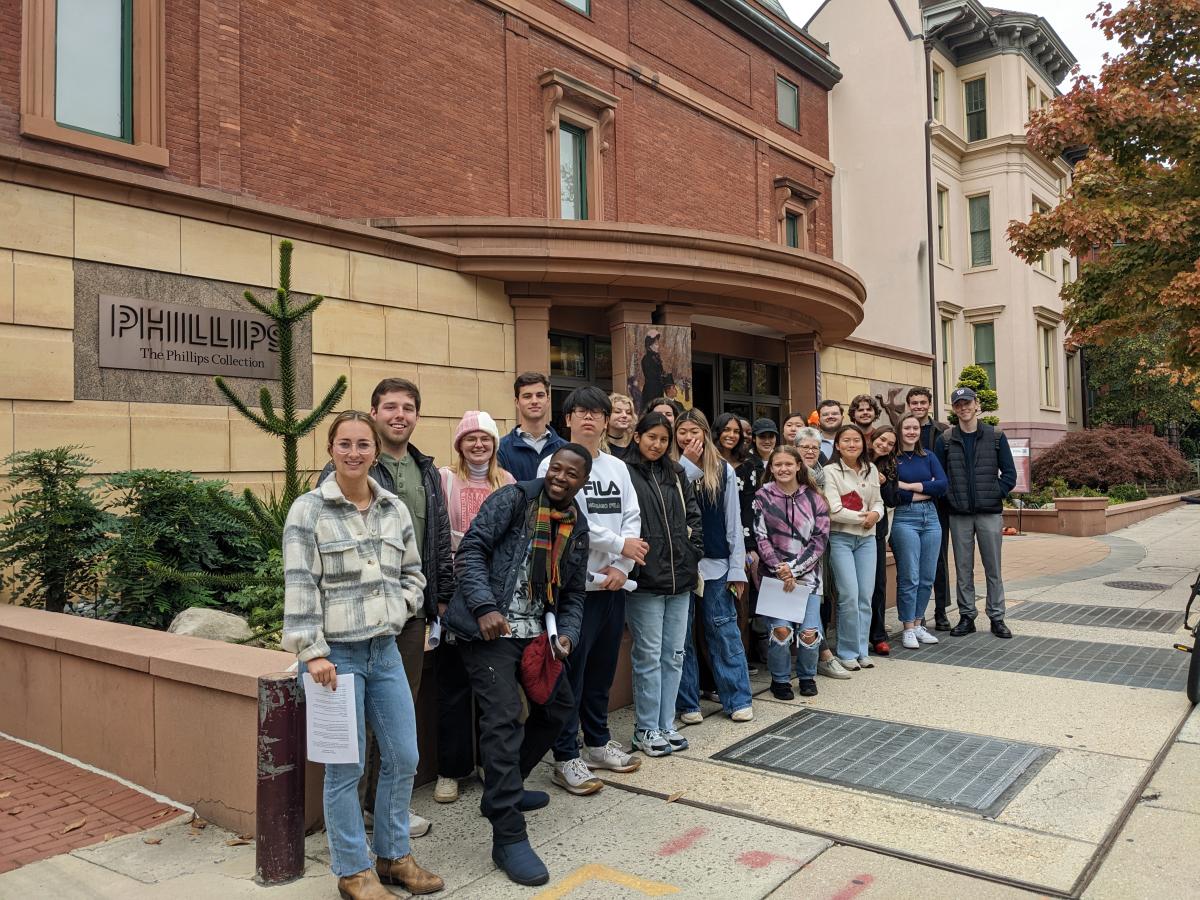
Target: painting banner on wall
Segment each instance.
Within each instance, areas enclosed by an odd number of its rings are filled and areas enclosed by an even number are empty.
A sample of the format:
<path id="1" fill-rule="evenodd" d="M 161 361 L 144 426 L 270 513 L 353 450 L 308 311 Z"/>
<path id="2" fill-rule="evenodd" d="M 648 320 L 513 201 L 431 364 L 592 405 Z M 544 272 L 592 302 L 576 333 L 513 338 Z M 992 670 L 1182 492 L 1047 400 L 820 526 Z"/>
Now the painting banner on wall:
<path id="1" fill-rule="evenodd" d="M 690 410 L 693 404 L 691 364 L 691 328 L 686 326 L 630 324 L 626 326 L 627 370 L 629 374 L 626 391 L 633 399 L 635 408 L 642 412 L 645 404 L 661 396 L 672 398 Z"/>

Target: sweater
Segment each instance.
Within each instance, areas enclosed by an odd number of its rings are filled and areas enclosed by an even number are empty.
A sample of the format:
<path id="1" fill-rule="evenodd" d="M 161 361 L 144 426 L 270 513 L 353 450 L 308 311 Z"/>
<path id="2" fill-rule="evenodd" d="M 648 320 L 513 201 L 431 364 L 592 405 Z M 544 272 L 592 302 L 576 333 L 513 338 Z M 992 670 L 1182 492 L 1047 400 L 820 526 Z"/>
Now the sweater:
<path id="1" fill-rule="evenodd" d="M 600 590 L 599 586 L 590 577 L 611 566 L 629 575 L 633 570 L 634 561 L 621 555 L 625 539 L 641 537 L 641 517 L 639 503 L 626 465 L 608 453 L 602 452 L 592 459 L 592 468 L 588 479 L 577 498 L 585 513 L 589 530 L 588 591 Z M 544 458 L 538 466 L 538 478 L 544 478 L 549 466 L 549 458 Z"/>
<path id="2" fill-rule="evenodd" d="M 285 574 L 285 602 L 281 646 L 303 661 L 329 656 L 329 642 L 354 642 L 400 632 L 407 620 L 421 610 L 425 581 L 410 514 L 402 502 L 372 479 L 368 480 L 374 500 L 365 517 L 343 494 L 335 478 L 329 478 L 316 488 L 298 497 L 289 511 L 284 528 L 283 555 Z"/>
<path id="3" fill-rule="evenodd" d="M 811 588 L 812 592 L 820 591 L 819 564 L 827 545 L 830 527 L 828 506 L 822 494 L 802 484 L 791 494 L 784 493 L 775 482 L 768 482 L 757 493 L 753 501 L 753 527 L 763 575 L 774 577 L 780 563 L 786 563 L 798 582 L 813 572 L 816 577 Z"/>
<path id="4" fill-rule="evenodd" d="M 926 451 L 923 456 L 913 452 L 900 452 L 897 457 L 897 482 L 920 483 L 922 487 L 921 492 L 931 497 L 939 497 L 945 495 L 948 485 L 946 476 L 939 461 L 932 451 Z M 913 491 L 896 488 L 896 506 L 910 505 L 913 501 Z"/>
<path id="5" fill-rule="evenodd" d="M 852 470 L 839 461 L 823 467 L 825 478 L 824 493 L 830 512 L 831 530 L 863 537 L 874 534 L 874 525 L 867 527 L 862 526 L 861 514 L 874 510 L 880 518 L 885 514 L 885 508 L 880 491 L 878 469 L 870 463 L 865 470 L 857 471 Z M 857 492 L 863 505 L 860 510 L 846 509 L 841 497 Z"/>
<path id="6" fill-rule="evenodd" d="M 722 558 L 706 556 L 699 563 L 699 573 L 702 580 L 709 581 L 724 577 L 729 582 L 746 582 L 745 563 L 745 549 L 736 476 L 732 467 L 722 459 L 724 479 L 720 505 L 713 509 L 704 492 L 696 483 L 703 477 L 703 470 L 682 455 L 679 461 L 696 489 L 697 498 L 703 512 L 708 505 L 712 521 L 717 523 L 729 546 L 729 556 Z M 706 543 L 712 542 L 706 530 Z M 704 529 L 711 529 L 710 525 L 706 523 Z"/>
<path id="7" fill-rule="evenodd" d="M 451 467 L 442 467 L 439 471 L 450 524 L 451 546 L 452 552 L 456 552 L 464 534 L 485 500 L 493 492 L 493 488 L 486 478 L 469 477 L 465 482 L 459 478 Z M 504 486 L 515 483 L 511 474 L 500 468 Z"/>

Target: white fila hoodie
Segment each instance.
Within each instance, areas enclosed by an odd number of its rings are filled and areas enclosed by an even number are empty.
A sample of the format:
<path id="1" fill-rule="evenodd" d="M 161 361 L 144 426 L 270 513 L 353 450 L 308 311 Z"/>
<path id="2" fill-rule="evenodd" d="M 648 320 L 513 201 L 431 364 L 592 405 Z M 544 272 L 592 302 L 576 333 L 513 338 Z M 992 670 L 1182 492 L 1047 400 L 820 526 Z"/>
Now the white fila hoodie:
<path id="1" fill-rule="evenodd" d="M 600 452 L 592 461 L 592 468 L 587 480 L 576 499 L 584 509 L 589 527 L 588 591 L 600 590 L 590 577 L 611 565 L 628 575 L 634 566 L 633 561 L 621 555 L 625 539 L 641 537 L 640 508 L 627 466 L 624 462 L 605 452 Z M 551 457 L 546 457 L 538 466 L 537 477 L 545 477 Z"/>

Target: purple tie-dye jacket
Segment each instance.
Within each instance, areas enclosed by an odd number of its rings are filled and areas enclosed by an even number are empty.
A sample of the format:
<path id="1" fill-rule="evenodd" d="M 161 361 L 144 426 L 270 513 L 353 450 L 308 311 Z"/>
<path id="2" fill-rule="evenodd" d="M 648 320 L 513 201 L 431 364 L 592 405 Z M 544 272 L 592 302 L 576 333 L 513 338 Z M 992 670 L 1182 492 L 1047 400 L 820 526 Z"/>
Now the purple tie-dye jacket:
<path id="1" fill-rule="evenodd" d="M 802 485 L 791 495 L 784 494 L 772 480 L 758 490 L 752 503 L 755 537 L 764 575 L 773 575 L 780 563 L 787 563 L 797 581 L 816 569 L 828 542 L 830 527 L 828 505 L 820 492 Z"/>

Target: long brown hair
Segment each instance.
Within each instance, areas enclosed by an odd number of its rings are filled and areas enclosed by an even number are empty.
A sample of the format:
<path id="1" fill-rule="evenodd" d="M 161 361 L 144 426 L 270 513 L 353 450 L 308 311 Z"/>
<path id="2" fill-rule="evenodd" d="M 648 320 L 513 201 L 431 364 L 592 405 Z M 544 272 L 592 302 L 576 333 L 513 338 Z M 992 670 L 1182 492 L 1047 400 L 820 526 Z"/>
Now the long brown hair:
<path id="1" fill-rule="evenodd" d="M 703 473 L 699 486 L 709 500 L 714 499 L 718 496 L 725 478 L 724 468 L 727 464 L 715 447 L 707 418 L 700 410 L 693 408 L 682 411 L 677 415 L 674 426 L 676 447 L 678 447 L 678 430 L 683 423 L 690 423 L 699 427 L 703 437 L 703 447 L 700 467 Z"/>
<path id="2" fill-rule="evenodd" d="M 897 438 L 895 450 L 898 454 L 901 450 L 901 439 L 899 431 L 902 427 L 904 422 L 910 418 L 916 420 L 919 426 L 921 424 L 920 420 L 914 413 L 907 413 L 901 417 L 896 426 Z M 918 456 L 922 456 L 927 455 L 923 447 L 919 431 L 918 436 L 915 444 L 914 451 Z"/>
<path id="3" fill-rule="evenodd" d="M 870 459 L 885 478 L 892 479 L 896 474 L 896 459 L 899 446 L 899 435 L 897 429 L 889 425 L 883 425 L 873 431 L 867 450 Z M 889 433 L 893 434 L 894 440 L 893 448 L 889 453 L 881 456 L 875 456 L 874 443 L 879 437 Z"/>
<path id="4" fill-rule="evenodd" d="M 778 446 L 769 454 L 766 467 L 765 482 L 775 481 L 772 465 L 776 455 L 782 454 L 791 456 L 797 465 L 797 480 L 799 484 L 806 486 L 814 491 L 818 490 L 814 477 L 804 462 L 799 450 L 794 445 L 786 444 Z"/>

